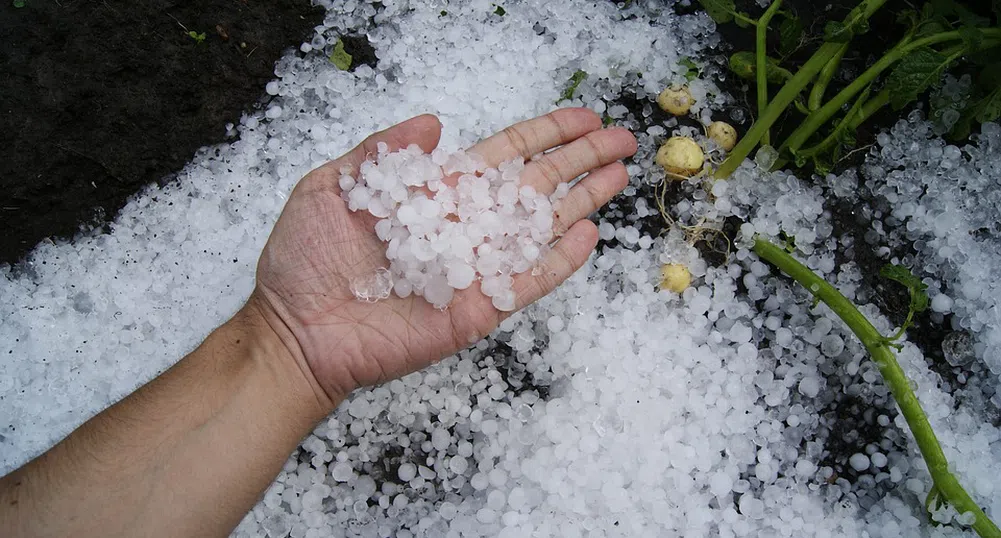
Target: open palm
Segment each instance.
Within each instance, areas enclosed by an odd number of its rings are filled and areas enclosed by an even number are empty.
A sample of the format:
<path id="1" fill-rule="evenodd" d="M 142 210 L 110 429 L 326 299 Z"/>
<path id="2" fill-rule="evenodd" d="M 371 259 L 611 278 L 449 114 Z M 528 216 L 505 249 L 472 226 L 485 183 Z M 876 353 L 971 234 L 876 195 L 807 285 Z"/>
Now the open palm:
<path id="1" fill-rule="evenodd" d="M 441 127 L 436 117 L 425 114 L 373 135 L 346 155 L 309 173 L 295 188 L 266 245 L 258 265 L 256 298 L 288 328 L 293 353 L 330 399 L 340 399 L 359 386 L 374 384 L 416 371 L 479 340 L 495 328 L 506 314 L 495 309 L 476 283 L 466 290 L 458 291 L 448 309 L 440 312 L 419 296 L 395 297 L 373 303 L 357 301 L 351 290 L 351 282 L 390 265 L 385 257 L 385 246 L 374 233 L 376 219 L 367 213 L 349 211 L 337 184 L 341 169 L 348 165 L 356 172 L 363 160 L 376 154 L 376 143 L 385 142 L 391 151 L 415 143 L 428 153 L 438 145 Z M 553 192 L 558 184 L 588 173 L 555 208 L 555 233 L 560 239 L 534 272 L 519 274 L 514 280 L 517 308 L 522 308 L 553 290 L 584 263 L 597 241 L 597 227 L 585 218 L 623 188 L 629 181 L 624 166 L 618 161 L 636 152 L 636 140 L 622 128 L 602 129 L 600 118 L 589 109 L 564 109 L 508 128 L 470 148 L 493 166 L 521 155 L 525 160 L 554 148 L 558 148 L 526 163 L 522 181 L 547 194 Z"/>

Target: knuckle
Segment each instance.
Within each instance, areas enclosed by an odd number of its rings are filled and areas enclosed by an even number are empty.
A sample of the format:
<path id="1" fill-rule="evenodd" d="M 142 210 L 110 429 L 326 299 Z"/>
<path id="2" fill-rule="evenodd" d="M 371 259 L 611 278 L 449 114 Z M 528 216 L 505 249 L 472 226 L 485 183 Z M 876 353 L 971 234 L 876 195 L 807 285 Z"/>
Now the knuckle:
<path id="1" fill-rule="evenodd" d="M 517 126 L 509 126 L 502 130 L 510 145 L 521 155 L 526 158 L 531 155 L 528 141 L 524 135 L 520 131 Z"/>
<path id="2" fill-rule="evenodd" d="M 538 167 L 540 173 L 550 184 L 555 185 L 561 181 L 561 175 L 558 166 L 553 162 L 553 158 L 548 155 L 536 161 L 535 161 Z"/>
<path id="3" fill-rule="evenodd" d="M 606 152 L 602 144 L 598 143 L 599 135 L 594 133 L 589 133 L 582 138 L 583 143 L 588 146 L 586 147 L 592 155 L 596 156 L 598 162 L 606 162 Z"/>
<path id="4" fill-rule="evenodd" d="M 567 249 L 555 249 L 558 254 L 563 266 L 561 271 L 554 271 L 554 276 L 560 273 L 569 274 L 574 270 L 576 265 L 575 261 Z"/>
<path id="5" fill-rule="evenodd" d="M 569 132 L 564 123 L 557 116 L 557 115 L 551 112 L 545 116 L 554 126 L 557 131 L 560 140 L 565 141 L 569 139 Z"/>

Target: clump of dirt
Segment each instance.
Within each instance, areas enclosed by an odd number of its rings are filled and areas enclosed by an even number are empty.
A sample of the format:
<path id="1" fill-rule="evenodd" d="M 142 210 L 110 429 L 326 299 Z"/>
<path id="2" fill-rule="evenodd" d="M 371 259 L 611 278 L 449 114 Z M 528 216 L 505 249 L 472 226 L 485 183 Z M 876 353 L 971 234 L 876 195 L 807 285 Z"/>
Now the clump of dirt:
<path id="1" fill-rule="evenodd" d="M 308 0 L 277 0 L 266 2 L 243 0 L 207 0 L 195 3 L 147 0 L 90 2 L 28 0 L 20 9 L 7 2 L 0 5 L 0 31 L 4 44 L 0 49 L 0 103 L 5 104 L 0 119 L 0 229 L 0 262 L 15 263 L 42 238 L 71 236 L 83 225 L 98 224 L 117 213 L 129 196 L 151 182 L 166 179 L 188 162 L 199 147 L 224 141 L 226 124 L 235 121 L 264 94 L 263 87 L 273 76 L 273 64 L 285 50 L 311 38 L 313 28 L 322 21 L 323 9 L 313 7 Z"/>

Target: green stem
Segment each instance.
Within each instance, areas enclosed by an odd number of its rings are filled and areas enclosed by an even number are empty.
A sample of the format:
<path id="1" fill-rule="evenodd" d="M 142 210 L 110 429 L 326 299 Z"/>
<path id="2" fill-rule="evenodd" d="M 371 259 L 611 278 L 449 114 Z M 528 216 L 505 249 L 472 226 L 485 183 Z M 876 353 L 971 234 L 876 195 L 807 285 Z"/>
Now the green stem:
<path id="1" fill-rule="evenodd" d="M 730 176 L 750 154 L 760 141 L 764 135 L 816 75 L 830 60 L 841 47 L 841 43 L 825 43 L 818 50 L 782 88 L 750 129 L 735 147 L 727 158 L 714 174 L 715 178 L 724 178 Z M 845 20 L 852 21 L 862 18 L 867 19 L 881 7 L 888 0 L 865 0 L 853 10 Z"/>
<path id="2" fill-rule="evenodd" d="M 746 26 L 757 26 L 759 21 L 748 17 L 738 12 L 734 11 L 732 14 L 735 20 L 739 22 L 743 22 Z"/>
<path id="3" fill-rule="evenodd" d="M 890 99 L 890 92 L 885 88 L 868 100 L 861 108 L 860 112 L 854 119 L 850 125 L 853 129 L 858 127 L 884 106 L 888 104 Z"/>
<path id="4" fill-rule="evenodd" d="M 831 100 L 804 120 L 803 124 L 790 135 L 780 150 L 796 151 L 818 130 L 824 125 L 846 104 L 860 92 L 869 85 L 883 72 L 908 54 L 919 48 L 949 41 L 963 40 L 962 32 L 956 31 L 951 31 L 937 34 L 898 45 L 891 50 Z M 1001 38 L 1001 29 L 992 28 L 980 30 L 988 37 Z"/>
<path id="5" fill-rule="evenodd" d="M 844 43 L 841 48 L 837 53 L 824 67 L 820 72 L 809 96 L 808 105 L 810 111 L 814 111 L 820 108 L 822 104 L 824 95 L 830 83 L 840 66 L 843 58 L 849 47 L 849 43 Z"/>
<path id="6" fill-rule="evenodd" d="M 782 0 L 774 0 L 758 21 L 756 28 L 756 68 L 758 113 L 761 117 L 768 105 L 767 48 L 767 34 L 770 21 L 778 11 L 782 4 Z M 770 145 L 770 133 L 767 128 L 762 137 L 762 144 Z"/>
<path id="7" fill-rule="evenodd" d="M 866 101 L 848 125 L 848 128 L 855 130 L 881 108 L 889 104 L 890 94 L 889 90 L 885 88 L 875 96 Z M 830 142 L 830 137 L 813 148 L 799 151 L 799 155 L 810 155 L 820 147 L 826 147 Z M 780 157 L 773 166 L 773 170 L 783 168 L 788 163 L 787 159 Z M 852 116 L 851 111 L 846 117 Z M 840 132 L 840 125 L 838 130 Z"/>
<path id="8" fill-rule="evenodd" d="M 982 538 L 1001 538 L 1001 531 L 986 515 L 949 470 L 949 464 L 925 414 L 910 385 L 909 380 L 886 344 L 886 340 L 857 308 L 833 286 L 818 276 L 781 248 L 764 239 L 756 238 L 753 249 L 758 256 L 775 266 L 802 285 L 840 317 L 865 346 L 890 390 L 916 441 L 933 480 L 933 486 L 940 492 L 941 496 L 961 514 L 971 512 L 976 516 L 972 527 Z"/>
<path id="9" fill-rule="evenodd" d="M 854 122 L 855 116 L 859 114 L 868 96 L 868 88 L 856 101 L 841 121 L 824 140 L 812 147 L 795 152 L 798 164 L 804 159 L 811 158 L 827 150 L 837 143 L 842 133 L 849 129 L 853 129 L 858 126 Z"/>

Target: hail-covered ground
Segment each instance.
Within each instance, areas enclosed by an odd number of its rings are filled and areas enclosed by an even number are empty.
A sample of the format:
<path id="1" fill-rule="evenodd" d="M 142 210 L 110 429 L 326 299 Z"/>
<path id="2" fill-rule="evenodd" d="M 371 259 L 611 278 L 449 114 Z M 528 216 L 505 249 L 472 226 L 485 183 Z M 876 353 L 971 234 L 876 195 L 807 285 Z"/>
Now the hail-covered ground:
<path id="1" fill-rule="evenodd" d="M 934 314 L 955 329 L 945 341 L 951 379 L 948 387 L 917 347 L 905 341 L 898 355 L 960 480 L 994 519 L 1001 518 L 1001 434 L 996 426 L 1001 368 L 1001 289 L 991 272 L 1000 266 L 1001 128 L 990 124 L 968 147 L 947 146 L 919 116 L 884 134 L 862 172 L 805 181 L 784 173 L 764 174 L 750 161 L 729 180 L 706 186 L 688 182 L 668 209 L 677 223 L 692 225 L 738 219 L 743 223 L 726 263 L 708 264 L 679 230 L 651 236 L 660 217 L 654 200 L 640 197 L 659 176 L 652 159 L 659 144 L 680 128 L 652 125 L 617 102 L 625 93 L 651 105 L 659 90 L 684 78 L 683 58 L 700 59 L 705 82 L 692 83 L 696 117 L 708 122 L 727 100 L 712 84 L 718 39 L 705 15 L 678 16 L 659 3 L 565 2 L 399 2 L 350 2 L 326 2 L 327 20 L 308 45 L 279 61 L 264 109 L 235 125 L 233 143 L 204 150 L 171 184 L 138 195 L 122 212 L 109 234 L 80 237 L 70 244 L 42 244 L 20 270 L 0 269 L 0 472 L 9 471 L 50 446 L 77 425 L 170 366 L 238 308 L 252 289 L 255 260 L 291 188 L 308 170 L 344 152 L 369 133 L 422 112 L 438 113 L 444 125 L 443 147 L 454 151 L 517 121 L 550 111 L 575 70 L 588 72 L 574 100 L 637 132 L 641 149 L 629 168 L 633 184 L 599 219 L 603 245 L 586 266 L 550 296 L 508 320 L 491 337 L 423 372 L 351 395 L 294 453 L 264 497 L 234 532 L 236 536 L 723 536 L 952 536 L 970 534 L 957 525 L 931 526 L 922 506 L 931 481 L 911 437 L 864 350 L 832 313 L 746 250 L 749 234 L 793 238 L 803 260 L 843 290 L 888 335 L 894 328 L 874 305 L 853 257 L 864 250 L 887 259 L 896 253 L 930 284 Z M 338 35 L 366 34 L 379 56 L 379 65 L 341 72 L 325 58 Z M 660 265 L 686 263 L 695 279 L 682 295 L 656 289 Z M 871 230 L 860 237 L 839 231 L 829 206 L 839 201 L 854 205 Z"/>

